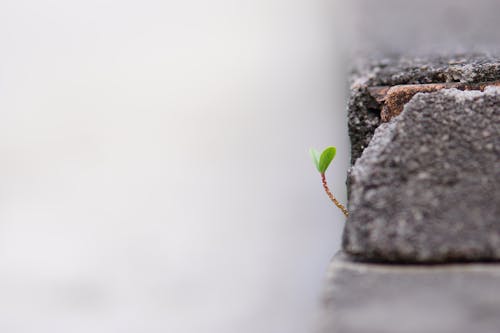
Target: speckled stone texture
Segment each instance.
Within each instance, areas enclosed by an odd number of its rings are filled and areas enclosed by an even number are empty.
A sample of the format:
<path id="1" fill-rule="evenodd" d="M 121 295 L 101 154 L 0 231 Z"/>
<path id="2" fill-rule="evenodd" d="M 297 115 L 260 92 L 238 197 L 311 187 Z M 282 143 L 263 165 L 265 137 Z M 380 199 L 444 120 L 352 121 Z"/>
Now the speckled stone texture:
<path id="1" fill-rule="evenodd" d="M 494 264 L 426 265 L 387 265 L 358 263 L 343 254 L 339 254 L 333 260 L 329 268 L 323 308 L 317 332 L 322 333 L 498 333 L 500 328 L 500 266 Z"/>
<path id="2" fill-rule="evenodd" d="M 349 217 L 344 230 L 343 247 L 346 252 L 364 259 L 399 262 L 433 262 L 495 260 L 500 259 L 500 96 L 498 88 L 489 88 L 484 92 L 449 89 L 427 94 L 420 93 L 414 96 L 399 116 L 378 127 L 372 140 L 350 172 L 350 184 Z"/>
<path id="3" fill-rule="evenodd" d="M 416 58 L 400 56 L 388 57 L 382 57 L 372 60 L 363 60 L 355 66 L 351 76 L 351 93 L 348 104 L 348 118 L 349 134 L 351 141 L 351 162 L 354 163 L 368 145 L 375 130 L 380 124 L 380 111 L 381 107 L 368 92 L 367 88 L 375 86 L 391 86 L 405 84 L 414 84 L 456 82 L 473 83 L 500 80 L 500 56 L 484 54 L 429 56 Z"/>

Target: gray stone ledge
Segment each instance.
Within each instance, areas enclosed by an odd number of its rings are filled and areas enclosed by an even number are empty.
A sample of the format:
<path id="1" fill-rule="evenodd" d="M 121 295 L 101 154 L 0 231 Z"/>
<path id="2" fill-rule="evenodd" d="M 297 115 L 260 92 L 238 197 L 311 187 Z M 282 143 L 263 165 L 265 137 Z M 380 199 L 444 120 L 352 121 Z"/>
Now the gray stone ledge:
<path id="1" fill-rule="evenodd" d="M 423 265 L 386 265 L 358 262 L 341 252 L 334 257 L 329 268 L 322 313 L 318 333 L 500 333 L 500 265 L 479 263 L 469 264 Z"/>
<path id="2" fill-rule="evenodd" d="M 487 88 L 486 92 L 472 91 L 444 90 L 432 93 L 419 93 L 412 98 L 399 116 L 378 127 L 372 140 L 350 171 L 350 182 L 349 217 L 344 230 L 343 249 L 350 254 L 366 259 L 399 262 L 431 262 L 500 260 L 500 93 L 498 88 Z"/>

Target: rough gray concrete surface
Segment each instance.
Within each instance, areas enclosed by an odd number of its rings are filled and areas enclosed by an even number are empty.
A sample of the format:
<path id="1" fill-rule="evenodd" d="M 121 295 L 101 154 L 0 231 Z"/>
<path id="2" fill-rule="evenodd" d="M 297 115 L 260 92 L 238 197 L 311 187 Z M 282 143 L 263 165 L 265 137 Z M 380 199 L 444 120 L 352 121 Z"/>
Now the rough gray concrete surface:
<path id="1" fill-rule="evenodd" d="M 372 86 L 408 84 L 451 82 L 480 82 L 497 80 L 500 76 L 500 56 L 479 53 L 475 54 L 470 54 L 440 55 L 421 57 L 389 56 L 358 62 L 358 68 L 353 71 L 352 83 L 355 85 L 365 85 Z"/>
<path id="2" fill-rule="evenodd" d="M 496 264 L 427 265 L 385 265 L 356 263 L 343 254 L 339 254 L 333 260 L 329 268 L 327 286 L 325 294 L 323 312 L 320 319 L 320 333 L 499 333 L 500 327 L 500 266 Z"/>
<path id="3" fill-rule="evenodd" d="M 500 80 L 500 56 L 490 55 L 478 54 L 416 57 L 393 56 L 380 57 L 374 60 L 366 59 L 356 65 L 351 75 L 351 93 L 348 104 L 348 118 L 349 134 L 351 141 L 351 162 L 354 163 L 368 145 L 375 130 L 380 124 L 380 111 L 381 107 L 368 93 L 367 88 L 375 86 L 391 86 L 405 84 L 416 84 L 454 82 L 475 83 L 480 82 Z"/>
<path id="4" fill-rule="evenodd" d="M 404 262 L 436 262 L 482 260 L 500 260 L 500 94 L 498 88 L 488 88 L 485 92 L 450 89 L 428 94 L 419 93 L 406 105 L 403 112 L 389 122 L 378 127 L 372 140 L 350 172 L 350 184 L 349 217 L 344 230 L 343 247 L 346 252 L 365 259 Z"/>

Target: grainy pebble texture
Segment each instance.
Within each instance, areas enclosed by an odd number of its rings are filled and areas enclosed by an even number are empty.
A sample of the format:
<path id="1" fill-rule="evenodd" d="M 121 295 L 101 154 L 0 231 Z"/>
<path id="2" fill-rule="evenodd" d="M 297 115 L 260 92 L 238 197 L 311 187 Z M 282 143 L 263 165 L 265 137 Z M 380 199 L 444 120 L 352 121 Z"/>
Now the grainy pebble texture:
<path id="1" fill-rule="evenodd" d="M 419 93 L 407 104 L 401 114 L 376 129 L 373 139 L 353 167 L 349 175 L 350 189 L 349 211 L 350 215 L 344 230 L 343 247 L 347 253 L 364 259 L 400 262 L 430 262 L 500 260 L 500 94 L 498 89 L 488 87 L 485 92 L 450 89 L 428 94 Z"/>
<path id="2" fill-rule="evenodd" d="M 325 293 L 323 310 L 318 331 L 324 333 L 498 333 L 500 325 L 500 266 L 491 264 L 432 265 L 428 266 L 364 264 L 355 262 L 344 254 L 339 254 L 333 260 L 329 268 L 327 286 Z"/>

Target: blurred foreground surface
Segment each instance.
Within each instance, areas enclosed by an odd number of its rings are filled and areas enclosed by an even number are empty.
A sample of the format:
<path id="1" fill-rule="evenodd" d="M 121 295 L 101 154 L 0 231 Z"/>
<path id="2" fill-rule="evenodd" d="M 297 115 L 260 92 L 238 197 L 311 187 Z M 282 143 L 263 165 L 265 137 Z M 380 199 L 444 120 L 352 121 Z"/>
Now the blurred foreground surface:
<path id="1" fill-rule="evenodd" d="M 467 265 L 388 265 L 356 262 L 341 252 L 333 259 L 329 269 L 328 291 L 325 297 L 325 312 L 320 333 L 467 333 L 471 332 L 490 333 L 498 332 L 500 325 L 499 307 L 500 301 L 497 296 L 500 291 L 500 265 L 475 263 Z"/>

